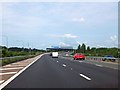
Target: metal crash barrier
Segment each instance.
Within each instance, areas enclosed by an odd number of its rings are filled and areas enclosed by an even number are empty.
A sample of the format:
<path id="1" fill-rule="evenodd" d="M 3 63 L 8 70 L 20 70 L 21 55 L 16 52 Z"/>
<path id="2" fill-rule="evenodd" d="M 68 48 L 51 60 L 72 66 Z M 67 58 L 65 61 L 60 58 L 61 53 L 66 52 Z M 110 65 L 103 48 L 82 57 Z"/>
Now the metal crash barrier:
<path id="1" fill-rule="evenodd" d="M 118 62 L 119 59 L 120 61 L 120 58 L 116 58 L 108 57 L 98 57 L 86 56 L 86 60 L 92 60 L 103 61 L 107 61 Z"/>

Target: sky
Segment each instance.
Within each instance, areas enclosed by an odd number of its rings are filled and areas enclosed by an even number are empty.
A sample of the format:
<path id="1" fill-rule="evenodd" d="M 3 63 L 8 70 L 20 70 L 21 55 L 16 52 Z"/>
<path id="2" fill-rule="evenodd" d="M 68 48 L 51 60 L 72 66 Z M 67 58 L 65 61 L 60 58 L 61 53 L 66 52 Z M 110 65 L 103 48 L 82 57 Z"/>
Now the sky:
<path id="1" fill-rule="evenodd" d="M 5 2 L 1 4 L 0 4 L 2 8 L 0 10 L 0 18 L 1 22 L 0 23 L 3 26 L 0 26 L 2 29 L 2 34 L 0 34 L 2 38 L 1 42 L 0 40 L 0 45 L 5 45 L 9 47 L 26 47 L 42 49 L 53 46 L 73 46 L 73 48 L 77 48 L 78 45 L 84 43 L 88 46 L 93 47 L 117 47 L 118 45 L 118 3 L 116 2 Z"/>

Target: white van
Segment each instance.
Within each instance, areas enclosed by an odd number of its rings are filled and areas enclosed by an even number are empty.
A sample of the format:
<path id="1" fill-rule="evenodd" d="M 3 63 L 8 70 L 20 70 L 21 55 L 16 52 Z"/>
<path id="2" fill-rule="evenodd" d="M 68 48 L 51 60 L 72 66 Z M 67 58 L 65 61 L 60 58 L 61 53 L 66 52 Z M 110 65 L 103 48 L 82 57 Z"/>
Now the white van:
<path id="1" fill-rule="evenodd" d="M 52 52 L 52 57 L 57 57 L 58 59 L 58 52 Z"/>

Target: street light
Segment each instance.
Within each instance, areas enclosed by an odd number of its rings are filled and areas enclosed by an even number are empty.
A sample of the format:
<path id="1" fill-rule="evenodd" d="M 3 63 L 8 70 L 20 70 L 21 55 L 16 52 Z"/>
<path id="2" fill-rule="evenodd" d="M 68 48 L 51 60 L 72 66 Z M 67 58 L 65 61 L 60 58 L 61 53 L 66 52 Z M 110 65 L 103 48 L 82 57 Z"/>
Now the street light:
<path id="1" fill-rule="evenodd" d="M 32 56 L 33 48 L 33 44 L 31 44 L 31 54 Z"/>
<path id="2" fill-rule="evenodd" d="M 28 41 L 28 45 L 29 55 L 31 55 L 31 51 L 30 44 Z"/>

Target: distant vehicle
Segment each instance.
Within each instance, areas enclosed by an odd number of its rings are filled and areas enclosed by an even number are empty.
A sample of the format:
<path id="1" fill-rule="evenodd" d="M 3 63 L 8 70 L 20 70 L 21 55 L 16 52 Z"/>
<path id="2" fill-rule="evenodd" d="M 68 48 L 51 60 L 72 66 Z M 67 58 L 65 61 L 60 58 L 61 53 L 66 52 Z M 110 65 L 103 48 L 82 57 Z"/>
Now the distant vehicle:
<path id="1" fill-rule="evenodd" d="M 52 57 L 54 57 L 58 58 L 58 52 L 52 52 Z"/>
<path id="2" fill-rule="evenodd" d="M 108 60 L 115 61 L 116 58 L 111 55 L 108 55 L 104 56 L 104 57 L 103 61 Z"/>
<path id="3" fill-rule="evenodd" d="M 73 56 L 74 60 L 79 60 L 77 59 L 81 60 L 85 60 L 85 58 L 84 54 L 77 53 Z"/>

